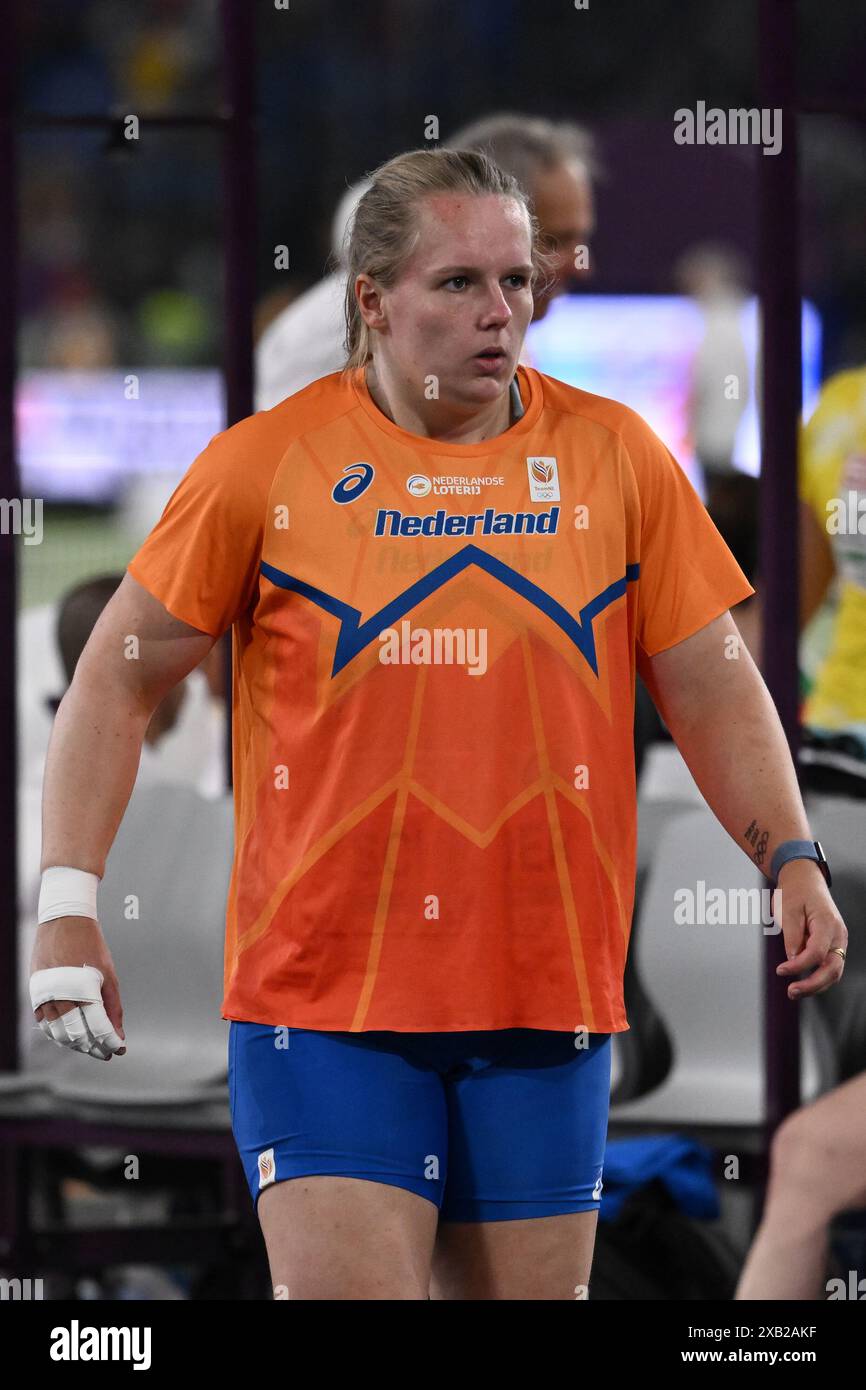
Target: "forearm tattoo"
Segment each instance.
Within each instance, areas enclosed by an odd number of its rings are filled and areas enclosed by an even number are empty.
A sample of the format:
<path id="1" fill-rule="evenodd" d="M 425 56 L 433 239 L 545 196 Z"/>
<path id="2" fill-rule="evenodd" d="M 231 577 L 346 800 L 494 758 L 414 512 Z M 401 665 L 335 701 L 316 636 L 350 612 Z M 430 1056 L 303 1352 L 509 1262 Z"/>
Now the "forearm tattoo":
<path id="1" fill-rule="evenodd" d="M 754 851 L 752 856 L 759 867 L 763 867 L 765 859 L 769 835 L 769 830 L 760 831 L 753 819 L 750 825 L 745 832 L 745 838 L 752 846 Z"/>

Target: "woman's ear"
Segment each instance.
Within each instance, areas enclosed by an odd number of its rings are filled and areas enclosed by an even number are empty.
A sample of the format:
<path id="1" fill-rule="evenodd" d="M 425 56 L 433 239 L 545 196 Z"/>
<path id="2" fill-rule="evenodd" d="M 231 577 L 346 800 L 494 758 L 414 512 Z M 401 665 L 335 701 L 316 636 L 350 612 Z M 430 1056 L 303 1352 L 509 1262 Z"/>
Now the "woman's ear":
<path id="1" fill-rule="evenodd" d="M 382 329 L 387 322 L 382 301 L 382 290 L 373 278 L 365 273 L 360 273 L 357 277 L 355 283 L 355 291 L 360 313 L 368 327 L 374 329 Z"/>

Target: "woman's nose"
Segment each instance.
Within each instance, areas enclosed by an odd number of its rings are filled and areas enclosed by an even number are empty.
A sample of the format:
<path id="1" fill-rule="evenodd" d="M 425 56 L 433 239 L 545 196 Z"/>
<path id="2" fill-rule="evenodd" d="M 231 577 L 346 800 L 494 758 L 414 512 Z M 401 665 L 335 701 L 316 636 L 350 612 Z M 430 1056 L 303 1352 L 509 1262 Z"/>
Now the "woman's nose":
<path id="1" fill-rule="evenodd" d="M 485 310 L 486 315 L 506 319 L 510 317 L 512 312 L 501 286 L 497 285 L 489 294 Z"/>

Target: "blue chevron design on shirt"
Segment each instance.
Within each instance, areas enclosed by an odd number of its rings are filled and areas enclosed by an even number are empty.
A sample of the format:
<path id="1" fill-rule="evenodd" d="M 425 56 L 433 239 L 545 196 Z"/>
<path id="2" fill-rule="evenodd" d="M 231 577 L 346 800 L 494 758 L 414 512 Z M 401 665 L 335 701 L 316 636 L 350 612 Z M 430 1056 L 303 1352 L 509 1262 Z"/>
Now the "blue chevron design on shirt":
<path id="1" fill-rule="evenodd" d="M 507 564 L 470 543 L 432 569 L 363 623 L 359 610 L 330 594 L 263 561 L 259 571 L 275 585 L 302 595 L 341 621 L 332 668 L 332 678 L 366 646 L 377 638 L 383 629 L 396 626 L 412 608 L 473 563 L 487 572 L 549 616 L 576 645 L 597 678 L 598 673 L 596 648 L 592 624 L 595 617 L 625 593 L 627 583 L 638 580 L 639 563 L 627 565 L 624 577 L 614 581 L 582 607 L 577 619 L 545 591 Z"/>

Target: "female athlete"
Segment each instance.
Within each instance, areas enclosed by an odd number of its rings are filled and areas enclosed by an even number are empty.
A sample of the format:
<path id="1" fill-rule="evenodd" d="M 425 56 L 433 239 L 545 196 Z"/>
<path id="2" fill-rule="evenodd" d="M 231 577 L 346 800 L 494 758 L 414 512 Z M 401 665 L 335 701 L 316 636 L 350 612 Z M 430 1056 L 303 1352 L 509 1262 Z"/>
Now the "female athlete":
<path id="1" fill-rule="evenodd" d="M 622 987 L 633 900 L 636 804 L 633 741 L 635 670 L 640 669 L 709 806 L 749 858 L 784 883 L 785 976 L 791 993 L 817 994 L 841 976 L 847 933 L 821 876 L 780 720 L 728 611 L 753 592 L 677 463 L 634 411 L 517 362 L 546 266 L 535 220 L 519 185 L 480 152 L 415 149 L 382 165 L 358 206 L 348 251 L 346 367 L 216 436 L 190 467 L 98 623 L 59 711 L 45 776 L 43 878 L 32 992 L 36 1017 L 57 1042 L 104 1058 L 125 1051 L 118 980 L 96 916 L 96 885 L 131 791 L 146 723 L 158 703 L 232 627 L 235 850 L 227 912 L 224 1017 L 229 1020 L 232 1126 L 266 1241 L 276 1297 L 321 1299 L 573 1299 L 587 1296 L 601 1189 L 609 1099 L 611 1034 L 627 1029 Z M 125 660 L 129 633 L 139 636 L 139 660 Z"/>

